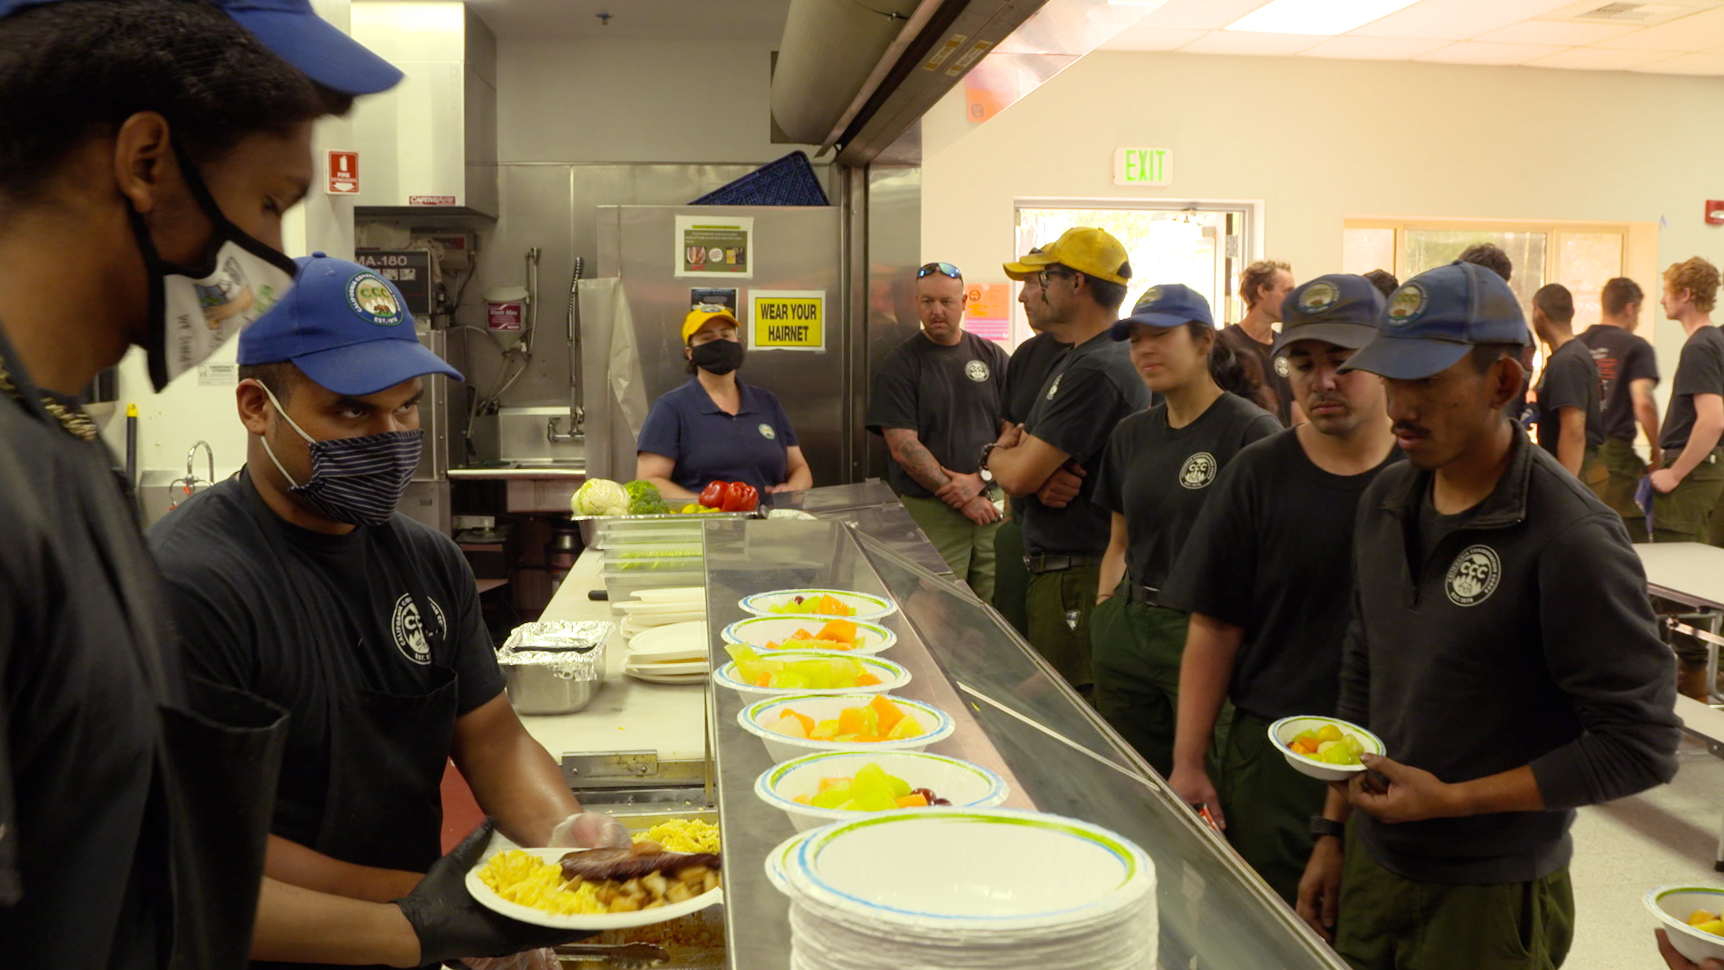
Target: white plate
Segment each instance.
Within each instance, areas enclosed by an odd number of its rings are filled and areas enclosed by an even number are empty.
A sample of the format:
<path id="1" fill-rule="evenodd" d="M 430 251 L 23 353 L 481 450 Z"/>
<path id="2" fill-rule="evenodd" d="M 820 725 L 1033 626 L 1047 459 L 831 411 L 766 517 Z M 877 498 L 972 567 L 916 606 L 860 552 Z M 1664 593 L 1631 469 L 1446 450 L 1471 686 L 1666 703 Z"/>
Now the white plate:
<path id="1" fill-rule="evenodd" d="M 625 675 L 647 682 L 671 685 L 688 685 L 699 686 L 704 685 L 708 675 L 700 673 L 692 674 L 666 674 L 640 671 L 634 668 L 624 668 Z"/>
<path id="2" fill-rule="evenodd" d="M 997 774 L 978 765 L 926 752 L 852 750 L 811 754 L 772 767 L 758 777 L 753 791 L 762 802 L 786 813 L 799 831 L 806 831 L 836 821 L 847 821 L 880 816 L 882 812 L 854 811 L 821 808 L 795 802 L 796 795 L 814 796 L 823 778 L 852 776 L 870 763 L 906 782 L 913 788 L 928 788 L 956 808 L 983 809 L 1002 805 L 1010 793 L 1007 785 Z"/>
<path id="3" fill-rule="evenodd" d="M 780 892 L 788 896 L 791 892 L 787 877 L 788 870 L 794 863 L 794 859 L 802 844 L 810 835 L 806 832 L 800 832 L 780 843 L 767 854 L 764 867 L 769 883 Z"/>
<path id="4" fill-rule="evenodd" d="M 1708 958 L 1724 958 L 1724 937 L 1715 936 L 1687 925 L 1686 916 L 1699 908 L 1716 913 L 1724 909 L 1724 889 L 1712 887 L 1666 886 L 1650 890 L 1644 898 L 1644 904 L 1657 920 L 1659 927 L 1665 929 L 1672 945 L 1686 958 L 1697 963 Z"/>
<path id="5" fill-rule="evenodd" d="M 707 624 L 702 620 L 690 620 L 647 629 L 631 638 L 628 647 L 630 656 L 657 661 L 669 661 L 679 659 L 707 659 L 709 654 Z"/>
<path id="6" fill-rule="evenodd" d="M 850 619 L 829 617 L 780 615 L 754 616 L 733 623 L 723 630 L 722 635 L 725 641 L 746 644 L 762 652 L 767 650 L 766 644 L 770 642 L 782 642 L 800 629 L 816 633 L 829 619 Z M 895 644 L 897 636 L 891 631 L 875 623 L 851 621 L 856 623 L 859 635 L 866 639 L 862 647 L 843 651 L 857 655 L 872 655 L 881 653 Z M 839 649 L 837 643 L 821 649 Z"/>
<path id="7" fill-rule="evenodd" d="M 559 915 L 505 900 L 482 882 L 478 874 L 484 862 L 467 873 L 465 880 L 466 887 L 475 900 L 488 909 L 522 922 L 551 928 L 598 931 L 638 927 L 664 922 L 699 911 L 722 902 L 722 887 L 716 888 L 693 899 L 655 909 L 627 913 Z M 528 848 L 523 850 L 553 864 L 572 850 L 565 848 Z"/>
<path id="8" fill-rule="evenodd" d="M 652 629 L 677 623 L 702 620 L 705 612 L 696 612 L 653 614 L 642 616 L 626 616 L 619 624 L 619 629 L 627 637 L 633 637 Z"/>
<path id="9" fill-rule="evenodd" d="M 627 615 L 646 617 L 667 614 L 696 612 L 704 615 L 704 601 L 697 605 L 692 601 L 683 600 L 655 601 L 633 600 L 621 600 L 614 604 L 618 610 Z"/>
<path id="10" fill-rule="evenodd" d="M 737 719 L 743 729 L 761 739 L 774 763 L 781 763 L 813 753 L 836 751 L 919 751 L 950 736 L 955 730 L 954 721 L 943 712 L 923 702 L 892 696 L 887 698 L 901 708 L 915 715 L 927 731 L 918 737 L 867 743 L 821 741 L 779 734 L 765 726 L 776 721 L 784 707 L 818 720 L 837 718 L 842 709 L 870 704 L 875 694 L 852 694 L 836 695 L 795 695 L 754 702 L 739 711 Z"/>
<path id="11" fill-rule="evenodd" d="M 763 688 L 744 682 L 736 674 L 734 661 L 727 662 L 711 674 L 712 680 L 720 686 L 735 690 L 751 703 L 756 700 L 785 697 L 795 695 L 839 695 L 887 693 L 901 688 L 911 680 L 911 674 L 903 666 L 879 657 L 828 651 L 798 651 L 775 651 L 769 659 L 789 661 L 816 658 L 846 658 L 855 660 L 880 680 L 879 684 L 834 689 L 814 690 L 803 688 Z"/>
<path id="12" fill-rule="evenodd" d="M 705 587 L 684 587 L 638 590 L 633 594 L 635 598 L 643 602 L 653 603 L 668 602 L 696 602 L 704 607 L 705 595 Z"/>
<path id="13" fill-rule="evenodd" d="M 874 621 L 893 614 L 899 607 L 887 597 L 853 591 L 834 589 L 788 589 L 758 593 L 744 597 L 738 604 L 747 613 L 764 616 L 792 616 L 813 619 L 823 614 L 787 614 L 774 612 L 773 607 L 790 602 L 797 596 L 807 597 L 825 594 L 830 595 L 856 610 L 856 614 L 843 618 L 855 621 Z"/>
<path id="14" fill-rule="evenodd" d="M 710 672 L 709 662 L 704 658 L 693 660 L 659 661 L 653 658 L 641 658 L 630 655 L 625 657 L 624 666 L 625 671 L 647 673 L 675 675 L 704 675 Z"/>

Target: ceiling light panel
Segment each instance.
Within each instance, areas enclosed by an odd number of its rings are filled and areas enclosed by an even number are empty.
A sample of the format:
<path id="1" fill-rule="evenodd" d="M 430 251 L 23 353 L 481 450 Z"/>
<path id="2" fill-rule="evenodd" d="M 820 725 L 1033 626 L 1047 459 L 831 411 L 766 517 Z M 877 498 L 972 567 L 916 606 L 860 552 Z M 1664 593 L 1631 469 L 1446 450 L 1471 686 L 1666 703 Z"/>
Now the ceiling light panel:
<path id="1" fill-rule="evenodd" d="M 1139 25 L 1181 29 L 1219 29 L 1264 5 L 1267 0 L 1170 0 L 1139 21 Z"/>
<path id="2" fill-rule="evenodd" d="M 1273 0 L 1227 26 L 1228 30 L 1270 33 L 1327 35 L 1342 34 L 1412 5 L 1417 0 Z"/>

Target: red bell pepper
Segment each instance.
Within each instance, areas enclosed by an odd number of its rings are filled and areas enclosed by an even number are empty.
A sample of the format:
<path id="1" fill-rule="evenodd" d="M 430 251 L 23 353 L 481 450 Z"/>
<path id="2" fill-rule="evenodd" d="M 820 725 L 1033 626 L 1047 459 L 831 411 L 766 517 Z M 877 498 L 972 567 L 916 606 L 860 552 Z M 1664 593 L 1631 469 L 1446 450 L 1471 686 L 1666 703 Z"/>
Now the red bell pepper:
<path id="1" fill-rule="evenodd" d="M 726 488 L 722 508 L 726 512 L 752 512 L 758 507 L 758 490 L 751 485 L 741 482 L 730 482 Z"/>
<path id="2" fill-rule="evenodd" d="M 720 480 L 714 480 L 705 487 L 698 497 L 698 502 L 702 507 L 719 509 L 723 507 L 725 495 L 727 490 L 727 483 Z"/>

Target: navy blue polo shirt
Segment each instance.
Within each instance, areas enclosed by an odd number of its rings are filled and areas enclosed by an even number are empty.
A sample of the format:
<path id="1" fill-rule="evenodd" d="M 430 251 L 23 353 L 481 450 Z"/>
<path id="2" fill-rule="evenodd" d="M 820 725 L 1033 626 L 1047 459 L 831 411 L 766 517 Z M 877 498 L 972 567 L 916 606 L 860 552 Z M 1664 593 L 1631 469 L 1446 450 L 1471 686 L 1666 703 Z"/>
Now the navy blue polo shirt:
<path id="1" fill-rule="evenodd" d="M 742 407 L 734 416 L 723 411 L 695 378 L 691 378 L 685 385 L 664 395 L 652 405 L 638 438 L 637 451 L 669 457 L 677 463 L 670 477 L 675 484 L 698 494 L 711 480 L 740 481 L 755 486 L 763 496 L 768 488 L 786 481 L 788 448 L 798 446 L 796 435 L 776 395 L 737 380 Z"/>

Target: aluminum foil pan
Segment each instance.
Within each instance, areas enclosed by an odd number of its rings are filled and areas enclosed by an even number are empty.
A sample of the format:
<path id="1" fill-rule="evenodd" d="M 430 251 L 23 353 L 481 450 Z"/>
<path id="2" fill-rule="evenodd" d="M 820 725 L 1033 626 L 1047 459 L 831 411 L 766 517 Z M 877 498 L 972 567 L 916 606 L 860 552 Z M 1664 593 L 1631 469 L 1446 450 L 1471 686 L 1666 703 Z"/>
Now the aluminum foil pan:
<path id="1" fill-rule="evenodd" d="M 522 625 L 514 630 L 498 653 L 498 661 L 507 675 L 507 689 L 512 704 L 521 714 L 561 714 L 578 712 L 590 702 L 603 678 L 604 646 L 615 629 L 615 623 L 600 621 L 548 621 Z"/>

